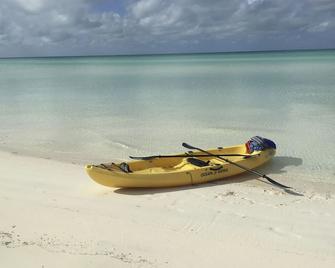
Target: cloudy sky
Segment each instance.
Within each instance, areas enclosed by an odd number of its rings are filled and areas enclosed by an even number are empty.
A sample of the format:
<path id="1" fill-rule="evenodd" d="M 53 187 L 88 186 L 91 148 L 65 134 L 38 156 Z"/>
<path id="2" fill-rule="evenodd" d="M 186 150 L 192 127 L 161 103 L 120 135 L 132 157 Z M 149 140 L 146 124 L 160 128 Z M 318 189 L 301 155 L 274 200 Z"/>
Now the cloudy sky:
<path id="1" fill-rule="evenodd" d="M 0 0 L 0 57 L 17 56 L 80 55 L 131 54 L 156 53 L 202 52 L 265 50 L 335 48 L 335 0 L 229 0 L 89 0 Z"/>

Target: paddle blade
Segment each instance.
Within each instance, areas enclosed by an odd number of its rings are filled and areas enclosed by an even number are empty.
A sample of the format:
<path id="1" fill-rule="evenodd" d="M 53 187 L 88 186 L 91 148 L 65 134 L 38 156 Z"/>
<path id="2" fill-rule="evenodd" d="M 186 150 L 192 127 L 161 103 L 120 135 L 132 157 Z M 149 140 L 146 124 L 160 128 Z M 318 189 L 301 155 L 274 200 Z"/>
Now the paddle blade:
<path id="1" fill-rule="evenodd" d="M 198 149 L 194 147 L 184 142 L 183 141 L 182 146 L 189 149 Z"/>
<path id="2" fill-rule="evenodd" d="M 291 189 L 291 187 L 284 185 L 275 181 L 266 175 L 261 176 L 266 179 L 271 183 L 281 188 L 287 189 Z"/>

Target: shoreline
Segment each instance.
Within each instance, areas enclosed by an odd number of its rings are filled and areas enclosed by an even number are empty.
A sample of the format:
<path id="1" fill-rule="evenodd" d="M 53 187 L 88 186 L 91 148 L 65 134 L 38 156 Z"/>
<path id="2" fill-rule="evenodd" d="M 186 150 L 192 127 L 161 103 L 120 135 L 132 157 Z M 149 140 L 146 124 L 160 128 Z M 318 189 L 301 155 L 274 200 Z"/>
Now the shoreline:
<path id="1" fill-rule="evenodd" d="M 50 160 L 13 154 L 0 151 L 0 200 L 0 212 L 2 219 L 0 223 L 0 257 L 5 267 L 60 267 L 75 267 L 109 265 L 117 267 L 201 267 L 208 265 L 215 267 L 224 265 L 238 267 L 267 267 L 271 261 L 272 267 L 284 267 L 288 262 L 292 266 L 317 267 L 333 267 L 335 263 L 335 247 L 333 243 L 335 239 L 335 201 L 333 193 L 304 191 L 305 196 L 290 195 L 265 183 L 249 178 L 235 178 L 199 185 L 186 187 L 150 190 L 113 189 L 98 185 L 89 179 L 82 166 Z"/>
<path id="2" fill-rule="evenodd" d="M 295 170 L 294 167 L 300 165 L 301 158 L 299 158 L 275 155 L 273 159 L 258 169 L 262 173 L 268 175 L 278 181 L 288 185 L 303 193 L 308 195 L 319 194 L 326 196 L 327 195 L 335 196 L 335 183 L 332 183 L 332 179 L 322 180 L 324 176 L 320 176 L 316 179 L 314 174 L 312 175 L 308 173 L 308 170 Z M 19 152 L 8 148 L 6 149 L 0 147 L 0 155 L 4 154 L 35 159 L 47 160 L 61 164 L 68 164 L 73 165 L 83 170 L 86 164 L 96 164 L 113 162 L 132 161 L 131 159 L 122 159 L 114 158 L 106 159 L 102 158 L 91 161 L 90 159 L 86 160 L 82 157 L 75 159 L 72 157 L 67 158 L 58 156 L 43 156 L 43 153 L 25 152 Z M 232 183 L 236 180 L 246 181 L 245 183 L 253 186 L 258 185 L 256 181 L 260 182 L 260 188 L 263 183 L 267 184 L 268 182 L 246 172 L 245 172 L 240 175 L 213 182 L 219 184 L 222 182 L 228 181 Z M 289 167 L 293 165 L 293 168 Z"/>

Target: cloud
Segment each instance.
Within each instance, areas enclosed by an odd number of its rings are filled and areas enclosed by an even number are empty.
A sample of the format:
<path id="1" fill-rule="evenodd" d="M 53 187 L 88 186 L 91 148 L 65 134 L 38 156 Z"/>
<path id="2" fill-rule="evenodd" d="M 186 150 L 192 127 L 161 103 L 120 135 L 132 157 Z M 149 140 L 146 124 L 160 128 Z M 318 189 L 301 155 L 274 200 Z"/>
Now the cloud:
<path id="1" fill-rule="evenodd" d="M 157 13 L 160 9 L 164 8 L 164 2 L 159 0 L 147 0 L 143 1 L 139 1 L 132 6 L 132 11 L 136 19 L 137 18 L 141 18 L 150 16 L 155 13 Z"/>
<path id="2" fill-rule="evenodd" d="M 37 12 L 41 10 L 46 1 L 44 0 L 14 0 L 18 5 L 20 7 L 27 11 L 32 12 Z"/>
<path id="3" fill-rule="evenodd" d="M 0 56 L 59 55 L 83 54 L 138 53 L 234 50 L 269 49 L 307 47 L 305 48 L 334 47 L 335 41 L 335 2 L 331 0 L 278 1 L 270 0 L 232 0 L 228 1 L 216 0 L 203 1 L 199 0 L 173 0 L 169 1 L 157 0 L 113 0 L 109 1 L 105 0 L 0 0 Z"/>

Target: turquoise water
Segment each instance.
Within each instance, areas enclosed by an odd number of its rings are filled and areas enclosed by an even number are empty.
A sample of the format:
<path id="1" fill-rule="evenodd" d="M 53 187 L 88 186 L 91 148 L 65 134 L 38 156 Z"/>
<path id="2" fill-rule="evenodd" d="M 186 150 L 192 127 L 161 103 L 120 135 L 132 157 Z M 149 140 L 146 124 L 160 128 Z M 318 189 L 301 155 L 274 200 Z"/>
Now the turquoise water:
<path id="1" fill-rule="evenodd" d="M 334 180 L 335 164 L 335 51 L 294 52 L 238 53 L 215 54 L 146 56 L 89 57 L 64 58 L 0 59 L 0 149 L 17 153 L 80 163 L 127 159 L 128 155 L 143 155 L 159 153 L 171 153 L 183 150 L 180 144 L 184 141 L 204 148 L 240 144 L 256 134 L 276 140 L 278 147 L 278 160 L 283 166 L 282 174 L 289 171 L 302 173 L 312 180 Z"/>

